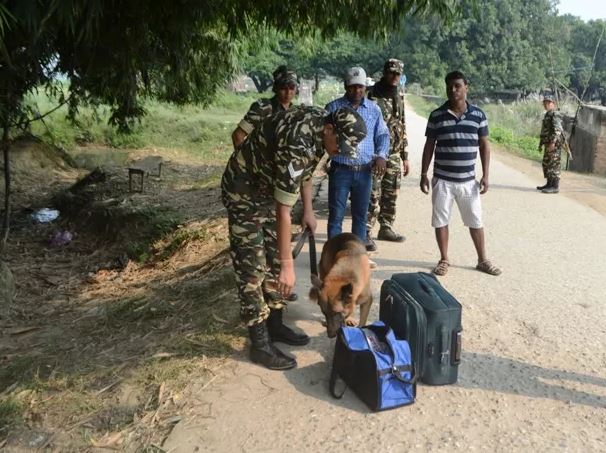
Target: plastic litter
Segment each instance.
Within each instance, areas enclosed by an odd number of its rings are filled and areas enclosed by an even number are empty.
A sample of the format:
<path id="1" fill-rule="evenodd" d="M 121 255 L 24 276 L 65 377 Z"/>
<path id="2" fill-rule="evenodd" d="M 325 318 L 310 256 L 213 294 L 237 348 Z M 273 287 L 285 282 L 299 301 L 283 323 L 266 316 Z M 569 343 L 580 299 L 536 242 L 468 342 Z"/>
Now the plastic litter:
<path id="1" fill-rule="evenodd" d="M 35 222 L 40 223 L 47 223 L 52 221 L 58 218 L 60 214 L 58 210 L 47 208 L 43 208 L 38 210 L 31 214 L 31 216 Z"/>
<path id="2" fill-rule="evenodd" d="M 59 232 L 54 235 L 51 239 L 50 241 L 50 245 L 54 247 L 58 247 L 63 246 L 68 244 L 72 241 L 73 237 L 72 233 L 66 230 L 66 231 Z"/>

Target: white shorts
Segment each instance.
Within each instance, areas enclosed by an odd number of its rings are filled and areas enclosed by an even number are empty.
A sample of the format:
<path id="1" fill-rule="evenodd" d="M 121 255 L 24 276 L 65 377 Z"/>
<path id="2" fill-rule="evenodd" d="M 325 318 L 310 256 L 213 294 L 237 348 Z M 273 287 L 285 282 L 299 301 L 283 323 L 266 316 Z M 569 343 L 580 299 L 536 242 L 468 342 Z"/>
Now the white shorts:
<path id="1" fill-rule="evenodd" d="M 482 212 L 480 196 L 480 184 L 476 180 L 472 180 L 464 182 L 454 182 L 434 177 L 432 180 L 432 227 L 436 228 L 440 228 L 448 225 L 451 217 L 453 201 L 456 201 L 463 221 L 465 226 L 476 229 L 483 227 L 482 220 Z"/>

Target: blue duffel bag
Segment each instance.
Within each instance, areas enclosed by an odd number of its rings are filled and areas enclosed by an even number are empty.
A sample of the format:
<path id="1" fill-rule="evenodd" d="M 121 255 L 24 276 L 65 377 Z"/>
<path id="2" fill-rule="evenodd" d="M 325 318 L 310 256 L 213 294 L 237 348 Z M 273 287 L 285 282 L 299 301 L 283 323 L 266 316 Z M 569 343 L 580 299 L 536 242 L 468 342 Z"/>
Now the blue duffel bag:
<path id="1" fill-rule="evenodd" d="M 416 381 L 410 348 L 406 340 L 397 340 L 392 330 L 379 320 L 373 324 L 361 328 L 357 327 L 342 327 L 339 331 L 337 336 L 330 380 L 330 392 L 336 398 L 341 398 L 347 388 L 351 388 L 357 396 L 369 406 L 374 412 L 406 405 L 414 403 L 416 395 Z M 336 388 L 338 378 L 342 379 L 347 386 L 341 393 L 337 393 Z"/>

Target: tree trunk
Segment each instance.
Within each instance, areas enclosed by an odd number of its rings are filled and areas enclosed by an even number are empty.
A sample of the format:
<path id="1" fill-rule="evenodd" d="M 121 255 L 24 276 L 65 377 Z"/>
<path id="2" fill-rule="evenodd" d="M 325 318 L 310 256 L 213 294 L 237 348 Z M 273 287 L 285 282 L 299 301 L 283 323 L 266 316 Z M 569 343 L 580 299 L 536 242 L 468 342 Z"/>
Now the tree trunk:
<path id="1" fill-rule="evenodd" d="M 9 234 L 10 216 L 10 212 L 11 206 L 10 202 L 11 188 L 10 162 L 9 155 L 10 142 L 9 141 L 9 132 L 10 126 L 5 123 L 3 130 L 2 142 L 1 143 L 4 165 L 5 193 L 5 203 L 4 216 L 2 226 L 2 233 L 0 237 L 0 259 L 4 257 L 4 253 Z"/>
<path id="2" fill-rule="evenodd" d="M 320 78 L 318 73 L 315 73 L 314 77 L 315 81 L 313 92 L 313 94 L 316 94 L 318 92 L 320 85 Z"/>

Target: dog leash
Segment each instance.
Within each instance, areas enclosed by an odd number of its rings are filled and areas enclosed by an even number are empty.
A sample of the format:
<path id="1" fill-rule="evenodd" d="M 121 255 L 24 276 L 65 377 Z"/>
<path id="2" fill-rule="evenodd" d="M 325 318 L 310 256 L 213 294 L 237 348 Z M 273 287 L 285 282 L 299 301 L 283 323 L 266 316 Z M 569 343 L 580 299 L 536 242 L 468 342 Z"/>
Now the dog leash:
<path id="1" fill-rule="evenodd" d="M 312 232 L 309 228 L 305 228 L 299 237 L 292 252 L 293 259 L 296 259 L 300 252 L 307 239 L 309 240 L 310 271 L 312 275 L 318 275 L 316 249 L 315 238 Z"/>

